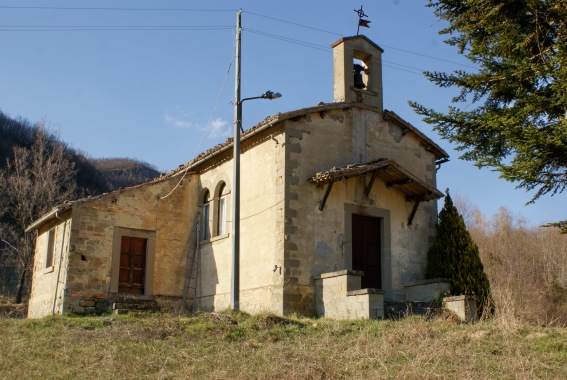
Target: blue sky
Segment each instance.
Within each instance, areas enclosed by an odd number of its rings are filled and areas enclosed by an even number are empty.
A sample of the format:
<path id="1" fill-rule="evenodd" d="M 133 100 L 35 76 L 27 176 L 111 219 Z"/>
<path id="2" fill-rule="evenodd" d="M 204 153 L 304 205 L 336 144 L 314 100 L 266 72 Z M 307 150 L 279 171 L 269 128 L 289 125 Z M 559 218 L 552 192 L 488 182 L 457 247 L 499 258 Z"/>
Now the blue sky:
<path id="1" fill-rule="evenodd" d="M 533 196 L 498 178 L 498 174 L 458 159 L 459 155 L 448 142 L 440 139 L 406 103 L 412 99 L 443 111 L 457 91 L 437 88 L 420 75 L 423 70 L 451 71 L 458 69 L 475 69 L 437 34 L 445 24 L 436 19 L 424 0 L 349 1 L 345 0 L 227 1 L 124 0 L 46 1 L 0 0 L 0 110 L 13 117 L 21 116 L 31 121 L 45 120 L 69 145 L 94 157 L 129 157 L 144 160 L 164 171 L 173 169 L 232 135 L 234 86 L 234 66 L 230 65 L 233 53 L 236 9 L 243 8 L 242 65 L 242 97 L 258 96 L 268 89 L 283 93 L 283 98 L 272 101 L 251 101 L 244 104 L 243 125 L 246 129 L 273 114 L 316 105 L 320 101 L 331 102 L 333 97 L 331 44 L 343 36 L 355 35 L 358 17 L 353 10 L 363 6 L 372 27 L 360 31 L 384 49 L 383 62 L 384 107 L 394 111 L 437 142 L 452 158 L 438 173 L 438 188 L 466 198 L 487 216 L 491 216 L 502 206 L 534 225 L 567 218 L 565 195 L 545 196 L 534 205 L 524 206 Z"/>

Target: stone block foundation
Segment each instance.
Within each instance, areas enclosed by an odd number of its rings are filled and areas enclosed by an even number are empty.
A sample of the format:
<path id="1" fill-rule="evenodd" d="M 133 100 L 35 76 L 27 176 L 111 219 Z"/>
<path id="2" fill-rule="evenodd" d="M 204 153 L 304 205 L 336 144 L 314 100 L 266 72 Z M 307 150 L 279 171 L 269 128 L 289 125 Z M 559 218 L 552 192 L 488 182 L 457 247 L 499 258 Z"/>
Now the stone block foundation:
<path id="1" fill-rule="evenodd" d="M 360 289 L 362 272 L 350 270 L 343 270 L 341 271 L 326 273 L 314 277 L 316 292 L 316 311 L 318 316 L 336 319 L 368 319 L 383 318 L 384 314 L 384 306 L 383 291 L 379 289 Z"/>
<path id="2" fill-rule="evenodd" d="M 459 296 L 447 297 L 443 298 L 444 308 L 455 313 L 461 321 L 468 322 L 473 322 L 477 320 L 476 299 L 474 296 L 467 296 L 463 295 Z"/>

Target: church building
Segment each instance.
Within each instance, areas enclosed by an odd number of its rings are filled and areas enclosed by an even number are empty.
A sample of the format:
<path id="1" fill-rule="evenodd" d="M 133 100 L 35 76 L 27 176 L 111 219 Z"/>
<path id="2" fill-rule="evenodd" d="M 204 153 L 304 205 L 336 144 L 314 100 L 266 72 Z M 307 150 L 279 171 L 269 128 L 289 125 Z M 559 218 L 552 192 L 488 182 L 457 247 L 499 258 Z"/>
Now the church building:
<path id="1" fill-rule="evenodd" d="M 436 171 L 448 158 L 447 152 L 393 111 L 383 109 L 382 72 L 382 49 L 363 35 L 341 38 L 333 44 L 334 82 L 334 101 L 272 116 L 242 133 L 240 149 L 240 310 L 253 313 L 267 311 L 282 315 L 290 313 L 338 318 L 383 318 L 385 301 L 431 300 L 447 289 L 447 284 L 424 280 L 427 250 L 435 235 L 437 200 L 444 195 L 436 188 Z M 86 313 L 124 308 L 141 300 L 172 310 L 223 310 L 230 306 L 232 264 L 232 231 L 233 141 L 229 139 L 152 182 L 61 204 L 27 228 L 38 231 L 29 312 L 29 318 L 69 312 Z"/>

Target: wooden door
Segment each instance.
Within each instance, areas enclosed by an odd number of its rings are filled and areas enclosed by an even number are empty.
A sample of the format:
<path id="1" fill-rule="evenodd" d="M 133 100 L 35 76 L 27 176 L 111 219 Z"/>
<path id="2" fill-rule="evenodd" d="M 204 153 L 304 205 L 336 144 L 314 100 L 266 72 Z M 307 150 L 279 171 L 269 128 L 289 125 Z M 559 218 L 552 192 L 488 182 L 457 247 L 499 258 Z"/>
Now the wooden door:
<path id="1" fill-rule="evenodd" d="M 146 252 L 147 240 L 142 238 L 127 237 L 123 235 L 121 242 L 120 266 L 119 275 L 119 286 L 118 291 L 123 293 L 140 294 L 144 294 L 145 269 L 146 263 Z"/>
<path id="2" fill-rule="evenodd" d="M 381 219 L 377 218 L 360 215 L 352 215 L 352 270 L 364 271 L 364 275 L 361 280 L 361 284 L 362 288 L 373 288 L 382 289 L 381 274 L 381 240 L 380 236 L 381 228 Z"/>

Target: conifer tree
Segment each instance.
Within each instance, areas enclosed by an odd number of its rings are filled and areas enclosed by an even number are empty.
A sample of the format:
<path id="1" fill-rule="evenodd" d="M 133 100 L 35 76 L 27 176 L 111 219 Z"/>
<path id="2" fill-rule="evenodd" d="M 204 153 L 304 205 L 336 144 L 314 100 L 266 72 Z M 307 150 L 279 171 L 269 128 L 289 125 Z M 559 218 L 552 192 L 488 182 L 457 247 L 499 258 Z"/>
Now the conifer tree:
<path id="1" fill-rule="evenodd" d="M 477 69 L 457 70 L 453 72 L 425 72 L 426 78 L 439 87 L 459 90 L 445 113 L 414 102 L 409 103 L 444 139 L 456 144 L 462 159 L 473 161 L 478 167 L 489 167 L 499 172 L 501 178 L 516 183 L 518 188 L 536 192 L 530 203 L 545 194 L 558 194 L 567 189 L 567 0 L 429 0 L 428 5 L 439 19 L 449 24 L 439 33 L 448 37 L 446 43 L 457 48 Z M 567 234 L 567 220 L 548 225 L 561 228 Z"/>
<path id="2" fill-rule="evenodd" d="M 426 271 L 426 278 L 451 278 L 451 295 L 476 295 L 481 302 L 488 300 L 490 295 L 490 287 L 488 279 L 483 269 L 483 265 L 480 259 L 478 247 L 474 242 L 466 227 L 463 219 L 454 205 L 447 189 L 444 206 L 439 215 L 437 227 L 437 235 L 428 252 Z"/>

